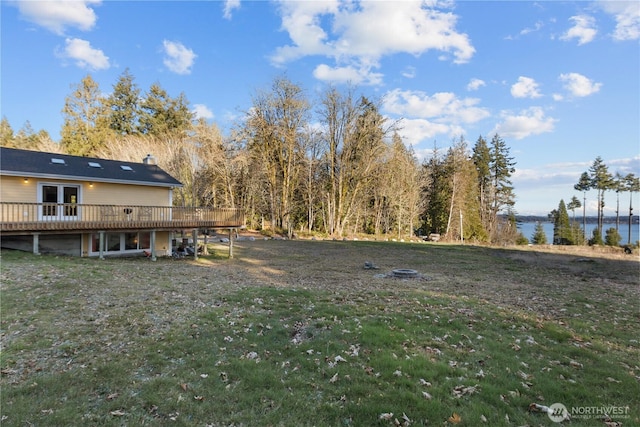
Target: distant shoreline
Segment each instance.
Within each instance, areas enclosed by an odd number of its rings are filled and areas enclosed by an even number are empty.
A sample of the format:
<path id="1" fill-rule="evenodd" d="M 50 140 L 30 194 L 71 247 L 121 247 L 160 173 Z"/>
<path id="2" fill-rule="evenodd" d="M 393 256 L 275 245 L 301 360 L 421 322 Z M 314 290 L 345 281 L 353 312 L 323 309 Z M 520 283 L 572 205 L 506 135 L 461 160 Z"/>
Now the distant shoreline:
<path id="1" fill-rule="evenodd" d="M 551 222 L 548 216 L 522 215 L 515 215 L 516 222 Z M 607 216 L 602 219 L 605 224 L 616 224 L 616 216 Z M 586 224 L 597 224 L 597 216 L 586 216 Z M 629 216 L 621 214 L 619 218 L 619 222 L 627 224 L 629 220 Z M 632 215 L 632 224 L 636 224 L 640 223 L 640 216 L 636 215 Z M 583 219 L 581 215 L 576 214 L 575 221 L 581 223 L 582 225 Z M 570 220 L 574 219 L 571 213 L 569 215 Z"/>

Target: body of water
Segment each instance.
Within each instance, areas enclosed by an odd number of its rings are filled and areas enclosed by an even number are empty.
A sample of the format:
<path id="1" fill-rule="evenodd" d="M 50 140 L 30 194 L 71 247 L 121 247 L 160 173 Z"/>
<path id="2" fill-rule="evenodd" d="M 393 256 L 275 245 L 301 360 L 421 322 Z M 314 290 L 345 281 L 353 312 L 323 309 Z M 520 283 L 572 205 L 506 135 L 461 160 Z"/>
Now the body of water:
<path id="1" fill-rule="evenodd" d="M 535 231 L 536 222 L 522 222 L 518 224 L 518 228 L 526 238 L 527 238 L 531 241 Z M 628 244 L 628 233 L 629 229 L 628 222 L 621 223 L 619 223 L 618 232 L 621 237 L 621 244 Z M 542 222 L 543 228 L 547 237 L 547 243 L 550 244 L 553 242 L 553 224 L 547 221 Z M 640 228 L 638 223 L 632 223 L 631 228 L 631 243 L 633 244 L 640 240 Z M 591 238 L 593 231 L 597 226 L 597 224 L 586 223 L 586 237 Z M 603 241 L 607 229 L 611 228 L 615 228 L 615 223 L 605 223 L 603 226 Z M 583 224 L 579 222 L 581 229 Z"/>

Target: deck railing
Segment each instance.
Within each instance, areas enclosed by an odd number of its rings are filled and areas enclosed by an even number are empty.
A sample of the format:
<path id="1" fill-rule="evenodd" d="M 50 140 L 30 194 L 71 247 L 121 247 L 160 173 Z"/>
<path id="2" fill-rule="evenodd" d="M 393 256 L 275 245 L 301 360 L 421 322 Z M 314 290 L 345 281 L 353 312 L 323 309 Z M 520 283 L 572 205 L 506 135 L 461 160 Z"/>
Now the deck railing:
<path id="1" fill-rule="evenodd" d="M 160 229 L 229 228 L 239 228 L 245 225 L 244 213 L 240 208 L 182 207 L 126 205 L 68 204 L 44 203 L 22 203 L 0 202 L 0 232 L 7 232 L 97 230 Z"/>

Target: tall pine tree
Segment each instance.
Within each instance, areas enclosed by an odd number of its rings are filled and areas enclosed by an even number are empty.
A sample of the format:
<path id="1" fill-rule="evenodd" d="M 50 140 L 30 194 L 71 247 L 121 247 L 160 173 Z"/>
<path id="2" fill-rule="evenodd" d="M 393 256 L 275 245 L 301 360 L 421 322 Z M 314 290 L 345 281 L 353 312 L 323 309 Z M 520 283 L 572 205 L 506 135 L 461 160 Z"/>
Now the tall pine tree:
<path id="1" fill-rule="evenodd" d="M 514 158 L 510 156 L 510 151 L 504 140 L 496 133 L 491 141 L 490 150 L 490 170 L 491 184 L 489 230 L 492 240 L 497 238 L 500 231 L 498 220 L 498 214 L 503 211 L 510 212 L 515 202 L 515 197 L 512 184 L 510 178 L 515 171 L 515 165 Z"/>
<path id="2" fill-rule="evenodd" d="M 594 241 L 599 244 L 602 240 L 603 220 L 605 203 L 604 198 L 606 191 L 611 189 L 613 185 L 613 178 L 602 158 L 599 155 L 594 161 L 589 170 L 590 182 L 591 182 L 590 187 L 597 190 L 598 214 L 598 222 L 597 231 L 594 231 Z"/>
<path id="3" fill-rule="evenodd" d="M 140 133 L 138 127 L 138 119 L 140 114 L 139 105 L 140 90 L 134 82 L 134 77 L 130 74 L 128 69 L 126 69 L 113 87 L 113 91 L 107 100 L 107 104 L 110 110 L 109 115 L 109 126 L 116 134 L 124 136 L 127 135 L 135 135 Z"/>
<path id="4" fill-rule="evenodd" d="M 491 153 L 488 145 L 485 139 L 480 135 L 473 148 L 472 159 L 477 172 L 480 216 L 483 225 L 488 231 L 490 222 L 489 218 L 491 210 L 490 208 L 491 181 L 491 169 L 490 165 L 491 161 Z"/>
<path id="5" fill-rule="evenodd" d="M 171 98 L 168 94 L 158 83 L 154 83 L 150 88 L 143 98 L 140 104 L 140 114 L 138 126 L 138 130 L 142 133 L 158 137 L 168 135 L 173 135 L 184 136 L 185 133 L 192 128 L 193 114 L 189 111 L 187 98 L 182 94 L 177 98 Z"/>

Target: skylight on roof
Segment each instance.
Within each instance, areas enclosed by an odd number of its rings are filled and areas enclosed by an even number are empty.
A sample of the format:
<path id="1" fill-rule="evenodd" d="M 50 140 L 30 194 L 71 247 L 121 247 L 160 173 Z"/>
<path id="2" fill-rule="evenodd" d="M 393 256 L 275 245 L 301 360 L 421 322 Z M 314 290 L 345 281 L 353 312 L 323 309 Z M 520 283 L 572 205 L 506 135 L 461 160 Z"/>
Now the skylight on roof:
<path id="1" fill-rule="evenodd" d="M 54 164 L 62 164 L 62 165 L 66 164 L 64 159 L 56 158 L 51 158 L 51 163 Z"/>
<path id="2" fill-rule="evenodd" d="M 120 168 L 125 171 L 133 171 L 133 169 L 129 166 L 125 165 L 121 165 Z"/>
<path id="3" fill-rule="evenodd" d="M 96 168 L 101 168 L 101 164 L 96 162 L 88 162 L 89 167 Z"/>

